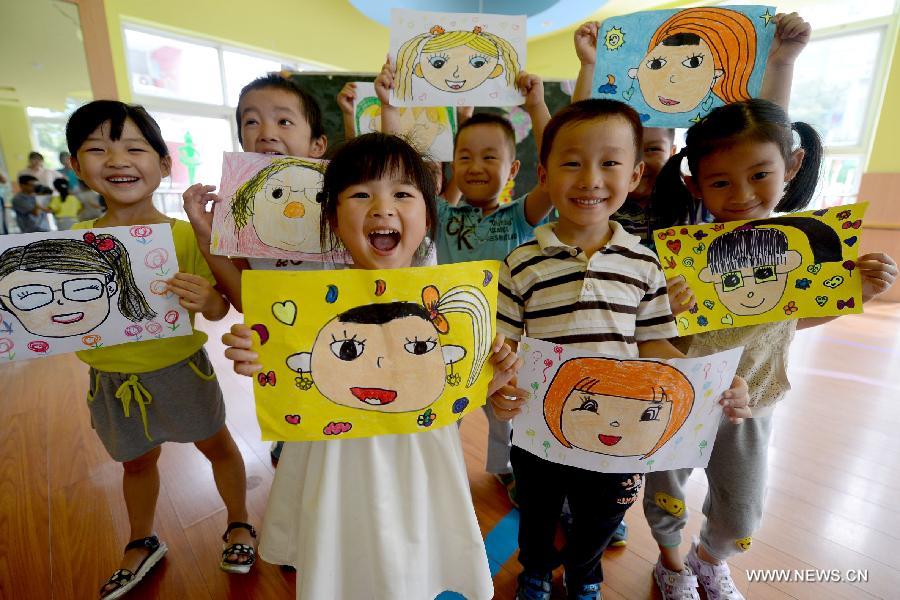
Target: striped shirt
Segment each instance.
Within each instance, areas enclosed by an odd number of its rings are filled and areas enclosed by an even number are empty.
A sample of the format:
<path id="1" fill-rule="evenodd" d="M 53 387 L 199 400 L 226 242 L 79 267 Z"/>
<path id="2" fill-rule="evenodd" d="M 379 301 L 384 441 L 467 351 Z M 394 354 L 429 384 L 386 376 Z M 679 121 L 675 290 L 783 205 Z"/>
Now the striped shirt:
<path id="1" fill-rule="evenodd" d="M 498 331 L 516 341 L 524 334 L 534 338 L 627 358 L 638 358 L 638 342 L 677 337 L 675 322 L 669 306 L 665 278 L 655 254 L 640 244 L 640 238 L 626 232 L 619 223 L 611 222 L 612 235 L 606 246 L 596 251 L 589 259 L 581 249 L 563 244 L 555 234 L 554 222 L 535 228 L 535 240 L 521 245 L 512 251 L 501 266 L 499 285 Z"/>

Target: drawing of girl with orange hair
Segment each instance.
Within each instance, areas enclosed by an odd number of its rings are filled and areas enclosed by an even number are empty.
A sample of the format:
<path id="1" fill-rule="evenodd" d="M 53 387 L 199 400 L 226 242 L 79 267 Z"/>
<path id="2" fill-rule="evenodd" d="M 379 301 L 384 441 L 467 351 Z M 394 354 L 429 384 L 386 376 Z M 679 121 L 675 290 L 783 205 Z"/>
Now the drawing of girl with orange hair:
<path id="1" fill-rule="evenodd" d="M 507 40 L 476 27 L 471 31 L 446 31 L 436 24 L 430 31 L 411 38 L 400 47 L 397 57 L 397 68 L 398 78 L 396 94 L 399 99 L 406 101 L 413 99 L 413 75 L 424 79 L 439 91 L 455 93 L 466 92 L 478 87 L 488 79 L 496 78 L 503 74 L 509 87 L 514 87 L 520 68 L 517 51 Z"/>
<path id="2" fill-rule="evenodd" d="M 628 76 L 638 80 L 643 97 L 649 107 L 664 113 L 679 113 L 691 111 L 702 103 L 701 110 L 709 110 L 713 103 L 713 94 L 725 103 L 750 99 L 748 84 L 754 68 L 757 48 L 756 34 L 751 18 L 728 8 L 688 8 L 675 13 L 655 31 L 641 64 L 629 70 Z"/>
<path id="3" fill-rule="evenodd" d="M 688 417 L 694 401 L 694 389 L 684 374 L 668 364 L 654 361 L 622 360 L 606 358 L 578 358 L 564 362 L 555 375 L 544 399 L 544 417 L 550 431 L 562 445 L 611 456 L 647 458 L 661 448 L 682 426 Z"/>

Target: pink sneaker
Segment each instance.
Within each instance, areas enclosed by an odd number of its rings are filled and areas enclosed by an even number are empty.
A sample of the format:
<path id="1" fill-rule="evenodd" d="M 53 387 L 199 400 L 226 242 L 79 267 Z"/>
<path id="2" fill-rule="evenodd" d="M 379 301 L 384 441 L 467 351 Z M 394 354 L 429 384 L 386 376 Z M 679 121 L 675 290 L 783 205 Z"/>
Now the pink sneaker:
<path id="1" fill-rule="evenodd" d="M 731 577 L 728 565 L 724 562 L 716 565 L 708 563 L 700 559 L 697 553 L 698 542 L 695 538 L 685 560 L 687 566 L 695 573 L 706 593 L 708 600 L 745 600 L 744 596 L 740 593 Z"/>
<path id="2" fill-rule="evenodd" d="M 654 578 L 664 600 L 701 600 L 697 590 L 698 581 L 691 570 L 687 565 L 682 572 L 677 572 L 670 570 L 663 566 L 660 558 L 657 562 L 654 569 Z"/>

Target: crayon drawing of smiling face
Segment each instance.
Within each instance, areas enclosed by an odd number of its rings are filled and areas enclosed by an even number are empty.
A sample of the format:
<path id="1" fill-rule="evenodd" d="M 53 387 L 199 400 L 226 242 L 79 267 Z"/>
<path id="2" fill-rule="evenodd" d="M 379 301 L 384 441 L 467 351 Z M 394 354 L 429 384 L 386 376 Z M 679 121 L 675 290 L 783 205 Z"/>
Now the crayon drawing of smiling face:
<path id="1" fill-rule="evenodd" d="M 101 273 L 65 273 L 16 270 L 0 280 L 0 300 L 29 333 L 48 338 L 61 338 L 86 334 L 102 324 L 110 314 L 110 300 L 117 290 L 115 282 L 106 283 L 106 276 Z"/>
<path id="2" fill-rule="evenodd" d="M 646 55 L 634 73 L 639 83 L 643 97 L 650 107 L 663 113 L 675 113 L 691 111 L 700 104 L 723 72 L 715 68 L 709 46 L 697 36 L 692 36 L 693 45 L 673 44 L 670 38 L 664 40 Z M 675 38 L 678 42 L 687 35 Z"/>
<path id="3" fill-rule="evenodd" d="M 478 87 L 488 79 L 499 76 L 502 72 L 502 68 L 498 63 L 498 57 L 495 50 L 493 56 L 468 46 L 463 45 L 432 52 L 423 51 L 416 69 L 416 75 L 422 77 L 437 89 L 447 92 L 459 93 L 468 91 Z"/>
<path id="4" fill-rule="evenodd" d="M 714 285 L 718 297 L 724 306 L 735 315 L 746 316 L 762 314 L 777 307 L 785 293 L 789 273 L 801 265 L 802 257 L 798 251 L 788 249 L 787 235 L 777 229 L 765 228 L 753 228 L 733 231 L 716 238 L 710 245 L 708 252 L 708 265 L 699 272 L 700 280 Z"/>
<path id="5" fill-rule="evenodd" d="M 694 398 L 693 388 L 685 376 L 672 366 L 660 362 L 595 358 L 578 358 L 565 362 L 556 373 L 544 399 L 544 415 L 549 429 L 562 445 L 611 456 L 646 458 L 663 446 L 681 427 L 689 414 Z"/>
<path id="6" fill-rule="evenodd" d="M 267 246 L 293 252 L 322 253 L 319 236 L 319 226 L 321 207 L 315 198 L 321 186 L 321 164 L 288 157 L 276 159 L 236 190 L 232 206 L 232 212 L 237 232 L 251 222 L 259 240 Z"/>
<path id="7" fill-rule="evenodd" d="M 335 403 L 354 408 L 392 413 L 422 410 L 441 397 L 445 384 L 446 362 L 454 362 L 462 358 L 464 350 L 458 346 L 441 346 L 436 330 L 422 305 L 406 302 L 395 302 L 367 305 L 348 310 L 327 323 L 318 334 L 311 353 L 295 354 L 288 358 L 288 367 L 299 372 L 311 372 L 316 386 L 320 393 Z"/>

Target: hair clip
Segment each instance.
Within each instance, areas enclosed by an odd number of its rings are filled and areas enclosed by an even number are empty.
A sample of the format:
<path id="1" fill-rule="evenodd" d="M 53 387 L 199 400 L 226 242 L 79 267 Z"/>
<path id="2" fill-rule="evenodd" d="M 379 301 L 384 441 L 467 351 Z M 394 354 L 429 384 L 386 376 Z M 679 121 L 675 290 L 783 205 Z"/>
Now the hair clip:
<path id="1" fill-rule="evenodd" d="M 438 332 L 444 334 L 448 333 L 449 329 L 449 323 L 444 315 L 438 309 L 438 305 L 440 297 L 438 289 L 434 285 L 429 285 L 423 289 L 422 296 L 423 304 L 429 315 L 430 320 Z"/>
<path id="2" fill-rule="evenodd" d="M 110 236 L 99 237 L 91 231 L 83 235 L 83 239 L 85 243 L 93 247 L 100 252 L 106 252 L 115 248 L 115 242 Z"/>
<path id="3" fill-rule="evenodd" d="M 439 25 L 434 25 L 429 31 L 430 34 L 435 35 L 439 35 L 445 33 L 445 30 Z"/>
<path id="4" fill-rule="evenodd" d="M 483 30 L 481 26 L 475 26 L 473 29 L 473 33 L 479 34 L 482 33 Z"/>

